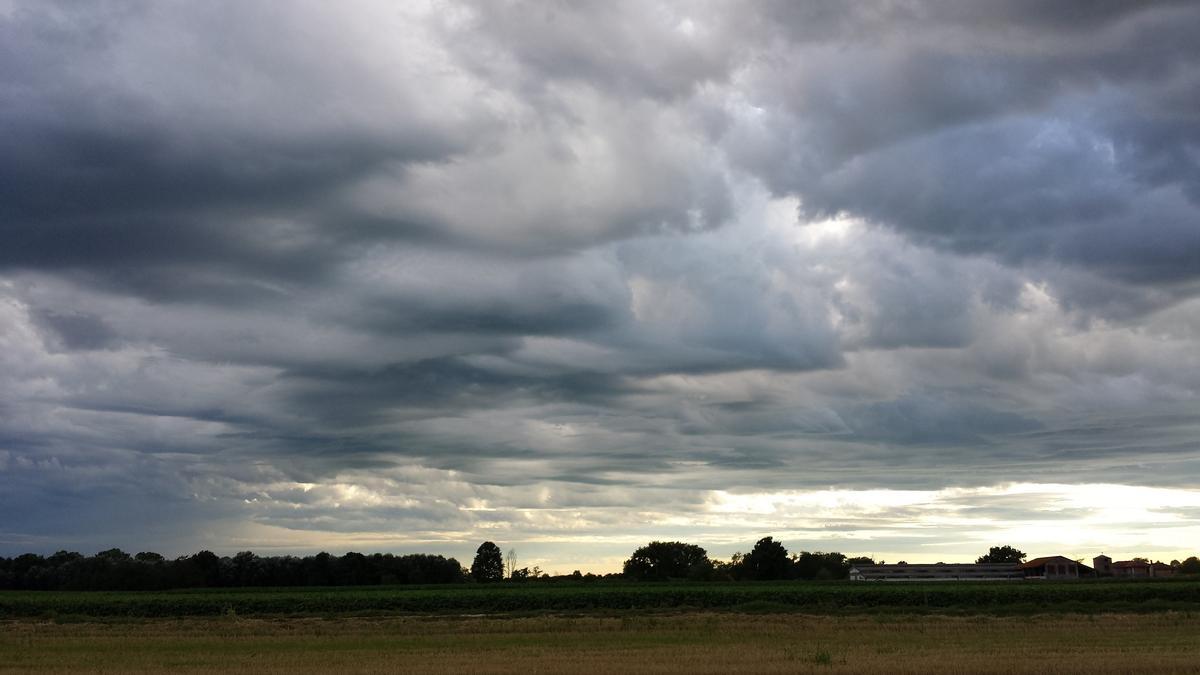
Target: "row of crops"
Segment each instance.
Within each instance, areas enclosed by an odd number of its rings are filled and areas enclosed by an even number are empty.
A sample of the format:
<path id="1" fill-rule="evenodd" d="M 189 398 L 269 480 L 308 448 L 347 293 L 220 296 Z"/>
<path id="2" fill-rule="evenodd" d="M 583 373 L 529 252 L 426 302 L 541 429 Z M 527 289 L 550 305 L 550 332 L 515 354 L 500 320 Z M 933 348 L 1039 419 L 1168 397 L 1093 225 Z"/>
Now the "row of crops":
<path id="1" fill-rule="evenodd" d="M 1152 582 L 1069 582 L 925 583 L 787 582 L 712 584 L 613 584 L 334 588 L 203 590 L 159 592 L 0 592 L 0 617 L 92 616 L 97 617 L 157 617 L 237 615 L 341 615 L 387 613 L 448 614 L 695 609 L 737 610 L 759 608 L 782 611 L 829 612 L 877 611 L 891 609 L 910 611 L 954 611 L 980 613 L 1131 610 L 1167 608 L 1200 609 L 1200 580 Z"/>

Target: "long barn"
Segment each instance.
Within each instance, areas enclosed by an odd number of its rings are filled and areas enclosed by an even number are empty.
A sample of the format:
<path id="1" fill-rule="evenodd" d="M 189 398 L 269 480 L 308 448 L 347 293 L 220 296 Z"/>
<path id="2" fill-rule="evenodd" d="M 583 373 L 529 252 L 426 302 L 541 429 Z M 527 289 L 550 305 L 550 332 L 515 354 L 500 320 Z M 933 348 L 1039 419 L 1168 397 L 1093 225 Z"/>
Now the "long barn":
<path id="1" fill-rule="evenodd" d="M 910 564 L 902 562 L 893 564 L 855 565 L 850 570 L 850 579 L 862 581 L 916 581 L 997 580 L 1020 579 L 1024 578 L 1024 574 L 1016 564 L 1002 563 L 956 563 Z"/>

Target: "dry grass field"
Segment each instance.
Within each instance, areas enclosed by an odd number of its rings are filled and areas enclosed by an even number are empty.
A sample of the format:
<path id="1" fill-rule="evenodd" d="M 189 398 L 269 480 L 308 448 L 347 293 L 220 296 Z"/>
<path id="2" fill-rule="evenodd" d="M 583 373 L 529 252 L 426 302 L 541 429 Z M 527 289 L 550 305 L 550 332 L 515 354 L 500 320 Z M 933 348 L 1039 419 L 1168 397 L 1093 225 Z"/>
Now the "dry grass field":
<path id="1" fill-rule="evenodd" d="M 109 623 L 58 623 L 43 621 L 10 621 L 0 624 L 0 673 L 78 673 L 223 672 L 263 674 L 299 672 L 490 673 L 622 672 L 641 673 L 1088 673 L 1200 673 L 1200 615 L 1166 612 L 1153 614 L 1045 615 L 1014 617 L 744 615 L 709 613 L 615 617 L 570 616 L 455 618 L 247 618 L 133 620 Z"/>

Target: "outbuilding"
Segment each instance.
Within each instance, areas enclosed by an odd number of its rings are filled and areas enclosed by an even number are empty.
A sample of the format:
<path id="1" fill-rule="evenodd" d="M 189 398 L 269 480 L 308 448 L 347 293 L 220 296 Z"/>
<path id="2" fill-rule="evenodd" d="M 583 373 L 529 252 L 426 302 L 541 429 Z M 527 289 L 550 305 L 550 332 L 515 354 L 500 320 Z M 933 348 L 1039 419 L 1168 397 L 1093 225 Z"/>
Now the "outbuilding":
<path id="1" fill-rule="evenodd" d="M 1070 559 L 1062 556 L 1048 556 L 1034 559 L 1021 564 L 1017 567 L 1023 574 L 1024 578 L 1031 579 L 1077 579 L 1081 577 L 1094 575 L 1092 568 Z"/>
<path id="2" fill-rule="evenodd" d="M 1141 578 L 1164 577 L 1171 576 L 1175 570 L 1169 565 L 1159 562 L 1152 563 L 1142 559 L 1113 562 L 1111 566 L 1113 576 L 1128 578 Z"/>
<path id="3" fill-rule="evenodd" d="M 1016 565 L 1007 563 L 987 563 L 981 564 L 955 563 L 913 564 L 903 562 L 895 564 L 855 565 L 850 570 L 850 579 L 858 581 L 945 581 L 1022 579 L 1023 575 Z"/>

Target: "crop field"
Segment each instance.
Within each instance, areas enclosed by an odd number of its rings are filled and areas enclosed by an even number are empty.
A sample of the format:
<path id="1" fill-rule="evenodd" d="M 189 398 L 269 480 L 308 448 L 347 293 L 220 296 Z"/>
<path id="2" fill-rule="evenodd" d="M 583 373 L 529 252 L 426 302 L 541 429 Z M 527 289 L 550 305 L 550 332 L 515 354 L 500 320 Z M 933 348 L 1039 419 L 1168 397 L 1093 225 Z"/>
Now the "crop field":
<path id="1" fill-rule="evenodd" d="M 727 612 L 644 614 L 631 612 L 621 616 L 584 616 L 259 618 L 115 619 L 75 623 L 38 620 L 0 621 L 0 673 L 161 672 L 224 672 L 264 674 L 299 672 L 423 672 L 530 673 L 534 672 L 643 673 L 985 673 L 1008 674 L 1200 673 L 1200 614 L 1173 612 L 1145 614 L 1058 614 L 1015 617 L 914 615 L 818 616 L 799 614 L 751 615 Z"/>
<path id="2" fill-rule="evenodd" d="M 14 591 L 0 592 L 0 618 L 112 617 L 295 616 L 347 616 L 351 615 L 545 613 L 717 610 L 723 611 L 828 614 L 881 613 L 995 614 L 1139 612 L 1169 610 L 1200 612 L 1200 580 L 1161 581 L 914 583 L 816 582 L 712 583 L 697 584 L 611 583 L 308 588 L 208 589 L 159 592 L 86 592 Z"/>
<path id="3" fill-rule="evenodd" d="M 172 592 L 0 592 L 0 673 L 151 672 L 467 672 L 494 673 L 561 672 L 781 672 L 1200 673 L 1200 581 L 1038 583 L 1034 582 L 889 584 L 843 582 L 704 584 L 605 583 L 394 587 L 181 590 Z"/>

